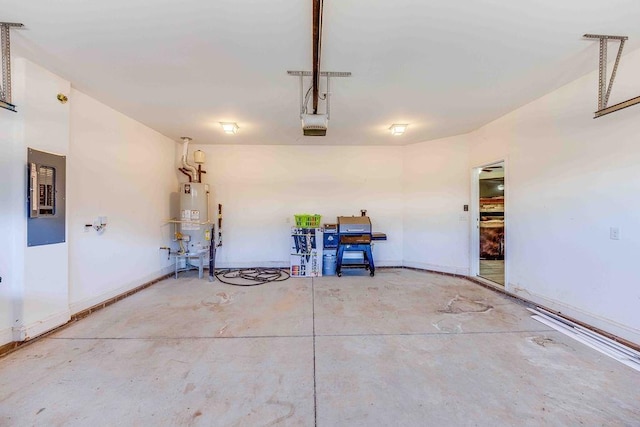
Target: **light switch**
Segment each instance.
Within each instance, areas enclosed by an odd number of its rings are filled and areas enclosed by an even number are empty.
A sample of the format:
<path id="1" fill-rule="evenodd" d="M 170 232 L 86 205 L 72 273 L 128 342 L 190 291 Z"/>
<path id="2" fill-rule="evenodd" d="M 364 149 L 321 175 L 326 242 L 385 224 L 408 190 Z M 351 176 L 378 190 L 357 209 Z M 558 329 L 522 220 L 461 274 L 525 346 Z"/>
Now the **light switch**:
<path id="1" fill-rule="evenodd" d="M 620 240 L 620 229 L 617 227 L 610 227 L 610 239 L 615 240 Z"/>

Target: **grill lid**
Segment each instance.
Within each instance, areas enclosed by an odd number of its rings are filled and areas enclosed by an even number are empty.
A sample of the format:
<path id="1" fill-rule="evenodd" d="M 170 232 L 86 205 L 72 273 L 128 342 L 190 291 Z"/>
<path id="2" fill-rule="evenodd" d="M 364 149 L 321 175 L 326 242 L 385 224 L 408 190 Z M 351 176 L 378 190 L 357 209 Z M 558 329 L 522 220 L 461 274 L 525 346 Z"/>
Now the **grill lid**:
<path id="1" fill-rule="evenodd" d="M 341 234 L 371 234 L 371 222 L 369 217 L 365 216 L 353 216 L 349 217 L 343 216 L 337 217 L 338 223 L 338 232 Z"/>

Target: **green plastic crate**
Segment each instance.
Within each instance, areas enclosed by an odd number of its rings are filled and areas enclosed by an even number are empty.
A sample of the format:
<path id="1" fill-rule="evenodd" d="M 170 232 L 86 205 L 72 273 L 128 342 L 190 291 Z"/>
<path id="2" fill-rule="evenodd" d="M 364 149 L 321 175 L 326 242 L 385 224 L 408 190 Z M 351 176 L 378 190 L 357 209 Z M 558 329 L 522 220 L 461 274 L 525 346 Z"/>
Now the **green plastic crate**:
<path id="1" fill-rule="evenodd" d="M 313 214 L 315 215 L 309 214 L 298 214 L 294 215 L 296 224 L 297 227 L 306 228 L 316 228 L 320 227 L 321 219 L 321 215 Z"/>

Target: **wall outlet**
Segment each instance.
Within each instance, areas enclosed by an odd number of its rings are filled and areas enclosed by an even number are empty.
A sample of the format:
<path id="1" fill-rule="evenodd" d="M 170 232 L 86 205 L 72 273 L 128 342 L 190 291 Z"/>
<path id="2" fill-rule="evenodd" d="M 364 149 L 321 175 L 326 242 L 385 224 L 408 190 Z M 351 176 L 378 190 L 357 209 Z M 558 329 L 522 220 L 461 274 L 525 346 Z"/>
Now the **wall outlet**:
<path id="1" fill-rule="evenodd" d="M 610 227 L 610 239 L 613 240 L 620 240 L 620 229 L 617 227 Z"/>

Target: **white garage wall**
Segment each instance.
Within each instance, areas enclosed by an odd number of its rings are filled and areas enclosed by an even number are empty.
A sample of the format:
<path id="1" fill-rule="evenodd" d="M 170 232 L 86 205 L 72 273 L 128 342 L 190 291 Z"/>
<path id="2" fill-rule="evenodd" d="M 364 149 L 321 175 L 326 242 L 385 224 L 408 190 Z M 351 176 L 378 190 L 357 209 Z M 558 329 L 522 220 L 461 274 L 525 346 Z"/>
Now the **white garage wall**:
<path id="1" fill-rule="evenodd" d="M 16 114 L 5 110 L 0 110 L 0 168 L 3 172 L 3 179 L 0 188 L 0 273 L 1 280 L 0 285 L 0 345 L 13 341 L 13 334 L 12 330 L 13 324 L 15 291 L 16 268 L 18 253 L 14 244 L 16 225 L 15 223 L 20 214 L 16 210 L 16 205 L 12 199 L 12 189 L 16 184 L 17 173 L 11 172 L 17 162 L 16 144 L 19 121 Z"/>
<path id="2" fill-rule="evenodd" d="M 6 327 L 0 337 L 4 343 L 14 340 L 24 340 L 64 323 L 69 319 L 68 300 L 68 246 L 67 242 L 43 246 L 27 247 L 26 236 L 26 165 L 28 147 L 65 156 L 68 152 L 68 134 L 69 108 L 56 100 L 57 93 L 69 93 L 69 82 L 26 60 L 19 58 L 13 61 L 13 100 L 18 108 L 18 113 L 2 112 L 8 132 L 7 145 L 3 149 L 3 184 L 0 193 L 7 204 L 2 210 L 10 216 L 4 225 L 7 235 L 3 237 L 3 258 L 7 256 L 4 267 L 7 283 L 3 284 L 2 298 L 11 323 L 6 325 L 13 330 L 11 338 Z"/>
<path id="3" fill-rule="evenodd" d="M 0 260 L 0 345 L 15 340 L 20 341 L 38 335 L 66 322 L 71 314 L 158 277 L 172 270 L 165 251 L 160 252 L 159 247 L 170 243 L 170 227 L 164 222 L 169 218 L 171 192 L 176 191 L 175 142 L 71 88 L 69 82 L 22 58 L 13 60 L 13 99 L 18 108 L 18 113 L 0 110 L 0 166 L 3 172 L 3 184 L 0 188 L 0 245 L 2 252 Z M 58 244 L 32 247 L 26 245 L 26 164 L 28 147 L 67 156 L 67 242 Z M 92 229 L 85 231 L 84 224 L 92 222 L 99 215 L 109 216 L 109 224 L 105 234 L 99 235 Z M 61 104 L 55 99 L 58 92 L 69 96 L 68 104 Z"/>
<path id="4" fill-rule="evenodd" d="M 506 289 L 524 297 L 550 306 L 640 344 L 640 272 L 636 265 L 640 248 L 640 105 L 594 120 L 598 75 L 594 72 L 517 110 L 471 134 L 471 165 L 476 166 L 500 158 L 507 158 L 507 260 L 509 275 Z M 623 57 L 609 105 L 640 95 L 640 49 Z M 610 227 L 620 227 L 622 240 L 609 239 Z"/>
<path id="5" fill-rule="evenodd" d="M 469 274 L 469 212 L 463 211 L 463 206 L 469 203 L 470 186 L 468 153 L 469 149 L 469 135 L 462 135 L 454 137 L 427 142 L 404 147 L 403 189 L 405 201 L 404 218 L 404 242 L 403 249 L 405 266 L 464 275 Z"/>
<path id="6" fill-rule="evenodd" d="M 212 208 L 219 203 L 223 203 L 223 246 L 217 254 L 216 267 L 270 266 L 289 266 L 289 229 L 294 224 L 293 215 L 299 213 L 316 213 L 322 215 L 322 223 L 335 223 L 337 215 L 359 215 L 361 209 L 367 209 L 375 230 L 388 233 L 388 241 L 377 243 L 374 248 L 374 259 L 378 265 L 401 265 L 403 233 L 402 222 L 402 149 L 398 147 L 372 147 L 270 146 L 194 145 L 190 150 L 202 149 L 207 155 L 206 175 L 203 180 L 212 186 L 214 194 Z"/>
<path id="7" fill-rule="evenodd" d="M 0 276 L 2 280 L 0 284 L 0 345 L 13 341 L 13 328 L 15 321 L 14 313 L 18 300 L 22 298 L 22 291 L 24 256 L 24 248 L 17 242 L 26 240 L 26 232 L 22 214 L 24 210 L 22 202 L 23 198 L 21 193 L 24 168 L 24 163 L 26 156 L 22 139 L 23 116 L 21 105 L 17 113 L 6 110 L 0 108 L 0 169 L 2 173 L 2 185 L 0 185 Z M 19 68 L 18 64 L 13 63 L 13 103 L 24 97 L 23 90 L 24 71 Z"/>
<path id="8" fill-rule="evenodd" d="M 159 247 L 171 244 L 171 233 L 166 221 L 170 216 L 170 197 L 177 189 L 176 171 L 174 167 L 176 143 L 168 138 L 99 102 L 77 90 L 72 90 L 70 98 L 71 110 L 71 134 L 68 167 L 70 266 L 70 303 L 72 314 L 152 280 L 171 270 L 166 251 L 160 251 Z M 107 229 L 101 234 L 84 225 L 92 223 L 99 216 L 108 216 Z"/>

